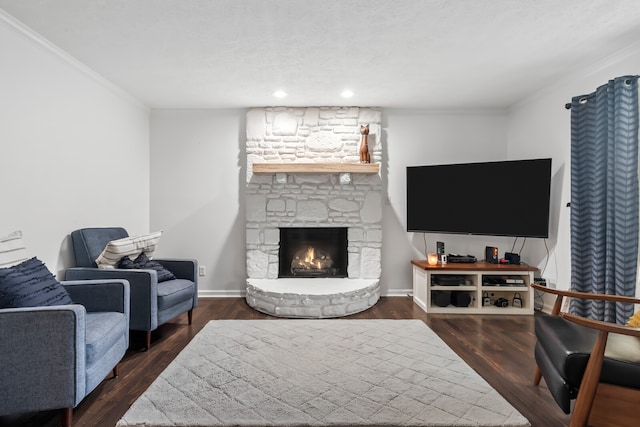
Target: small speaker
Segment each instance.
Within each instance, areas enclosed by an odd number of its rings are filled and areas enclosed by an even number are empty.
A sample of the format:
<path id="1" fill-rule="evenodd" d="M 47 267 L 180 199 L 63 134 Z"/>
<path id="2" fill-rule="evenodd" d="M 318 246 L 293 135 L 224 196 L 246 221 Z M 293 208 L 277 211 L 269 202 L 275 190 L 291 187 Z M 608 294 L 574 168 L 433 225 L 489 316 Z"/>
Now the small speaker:
<path id="1" fill-rule="evenodd" d="M 488 263 L 497 264 L 499 263 L 498 254 L 498 248 L 496 247 L 491 247 L 487 246 L 485 249 L 485 261 Z"/>
<path id="2" fill-rule="evenodd" d="M 451 303 L 451 293 L 448 291 L 432 291 L 432 295 L 431 295 L 433 303 L 438 306 L 441 307 L 446 307 L 450 305 Z"/>
<path id="3" fill-rule="evenodd" d="M 520 255 L 516 253 L 512 253 L 506 252 L 504 257 L 506 261 L 510 264 L 520 264 Z"/>
<path id="4" fill-rule="evenodd" d="M 451 291 L 451 304 L 457 307 L 469 307 L 471 303 L 471 297 L 468 292 L 458 291 Z"/>

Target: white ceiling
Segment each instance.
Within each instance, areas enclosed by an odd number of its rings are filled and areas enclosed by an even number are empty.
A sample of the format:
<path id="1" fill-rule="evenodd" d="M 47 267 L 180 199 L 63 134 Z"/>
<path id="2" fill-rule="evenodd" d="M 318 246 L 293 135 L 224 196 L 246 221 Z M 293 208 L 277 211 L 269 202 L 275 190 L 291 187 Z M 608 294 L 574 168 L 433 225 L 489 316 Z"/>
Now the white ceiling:
<path id="1" fill-rule="evenodd" d="M 582 65 L 596 63 L 640 40 L 640 0 L 229 0 L 0 0 L 0 7 L 39 34 L 152 108 L 228 108 L 277 105 L 301 106 L 322 105 L 348 105 L 442 109 L 505 108 Z M 277 89 L 285 89 L 290 95 L 281 101 L 271 95 Z M 347 101 L 338 94 L 349 87 L 356 95 Z"/>

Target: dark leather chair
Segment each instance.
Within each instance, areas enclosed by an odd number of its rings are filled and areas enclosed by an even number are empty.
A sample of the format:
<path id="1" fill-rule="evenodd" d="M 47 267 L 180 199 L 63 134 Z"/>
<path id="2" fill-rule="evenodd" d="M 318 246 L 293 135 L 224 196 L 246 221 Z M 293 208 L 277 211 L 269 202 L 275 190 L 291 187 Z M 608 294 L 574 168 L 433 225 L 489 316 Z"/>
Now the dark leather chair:
<path id="1" fill-rule="evenodd" d="M 537 367 L 534 377 L 534 384 L 538 385 L 543 377 L 555 400 L 565 413 L 571 413 L 572 402 L 575 398 L 570 427 L 599 426 L 629 427 L 638 425 L 638 405 L 640 401 L 640 329 L 585 318 L 561 312 L 564 297 L 640 304 L 640 299 L 635 298 L 552 289 L 534 284 L 536 290 L 557 295 L 551 315 L 540 315 L 535 318 L 535 332 L 537 340 L 535 351 Z"/>
<path id="2" fill-rule="evenodd" d="M 197 260 L 153 258 L 177 278 L 158 283 L 156 271 L 145 269 L 98 269 L 95 261 L 110 241 L 128 237 L 127 230 L 119 227 L 107 227 L 105 228 L 85 228 L 73 231 L 71 235 L 76 266 L 65 271 L 65 280 L 104 279 L 125 279 L 129 281 L 131 290 L 130 330 L 146 331 L 146 349 L 150 348 L 152 331 L 162 324 L 184 313 L 188 313 L 188 324 L 192 323 L 193 309 L 198 305 L 197 272 Z"/>

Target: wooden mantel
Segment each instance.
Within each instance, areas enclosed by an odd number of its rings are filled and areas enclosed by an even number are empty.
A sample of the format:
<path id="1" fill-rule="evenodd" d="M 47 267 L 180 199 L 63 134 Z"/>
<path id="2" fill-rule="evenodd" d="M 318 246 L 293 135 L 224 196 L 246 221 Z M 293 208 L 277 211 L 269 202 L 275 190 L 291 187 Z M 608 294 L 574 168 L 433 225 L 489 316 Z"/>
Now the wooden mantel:
<path id="1" fill-rule="evenodd" d="M 352 173 L 375 174 L 379 173 L 380 167 L 379 163 L 292 163 L 253 163 L 253 173 L 330 173 Z"/>

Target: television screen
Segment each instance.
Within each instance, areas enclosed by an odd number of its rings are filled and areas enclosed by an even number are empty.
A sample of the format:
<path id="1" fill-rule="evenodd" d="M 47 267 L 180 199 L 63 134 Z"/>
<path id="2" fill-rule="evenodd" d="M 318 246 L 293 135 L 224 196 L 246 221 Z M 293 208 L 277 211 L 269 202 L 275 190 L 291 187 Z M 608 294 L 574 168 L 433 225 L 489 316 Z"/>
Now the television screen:
<path id="1" fill-rule="evenodd" d="M 522 160 L 407 167 L 407 231 L 466 234 L 498 236 L 533 237 L 548 238 L 551 173 L 551 158 L 544 159 Z"/>

